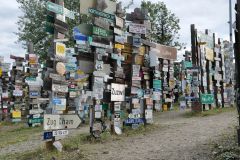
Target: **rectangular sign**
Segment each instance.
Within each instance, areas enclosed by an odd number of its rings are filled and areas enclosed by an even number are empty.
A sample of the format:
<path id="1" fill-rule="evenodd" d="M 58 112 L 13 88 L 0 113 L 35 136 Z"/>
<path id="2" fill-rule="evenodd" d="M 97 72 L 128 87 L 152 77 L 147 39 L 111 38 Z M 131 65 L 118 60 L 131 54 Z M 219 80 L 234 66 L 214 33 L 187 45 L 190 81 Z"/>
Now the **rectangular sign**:
<path id="1" fill-rule="evenodd" d="M 110 26 L 109 21 L 108 23 L 105 19 L 104 21 L 104 18 L 99 17 L 95 17 L 94 20 L 94 25 L 96 25 L 97 26 L 108 30 Z"/>
<path id="2" fill-rule="evenodd" d="M 116 16 L 115 15 L 116 22 L 116 26 L 121 27 L 119 28 L 123 28 L 124 24 L 124 20 L 123 19 Z"/>
<path id="3" fill-rule="evenodd" d="M 146 29 L 145 25 L 141 24 L 131 23 L 129 25 L 129 32 L 139 34 L 146 34 Z"/>
<path id="4" fill-rule="evenodd" d="M 106 30 L 99 27 L 93 26 L 93 34 L 105 37 L 109 37 L 107 36 L 112 35 L 112 32 L 110 30 Z"/>
<path id="5" fill-rule="evenodd" d="M 201 103 L 204 104 L 213 104 L 214 102 L 214 95 L 212 94 L 201 94 L 200 98 L 201 96 Z"/>
<path id="6" fill-rule="evenodd" d="M 55 130 L 57 131 L 52 131 L 52 134 L 54 137 L 59 136 L 64 136 L 68 135 L 69 131 L 68 133 L 68 130 Z"/>
<path id="7" fill-rule="evenodd" d="M 47 10 L 58 14 L 63 14 L 63 7 L 60 5 L 53 3 L 49 1 L 46 3 L 46 6 Z"/>
<path id="8" fill-rule="evenodd" d="M 176 60 L 177 58 L 177 49 L 173 47 L 166 46 L 158 44 L 156 44 L 156 48 L 151 48 L 151 52 L 154 52 L 158 58 L 160 58 L 172 60 Z"/>
<path id="9" fill-rule="evenodd" d="M 66 48 L 65 44 L 57 42 L 56 45 L 56 55 L 61 57 L 65 57 L 65 54 Z"/>
<path id="10" fill-rule="evenodd" d="M 23 96 L 23 91 L 21 90 L 13 90 L 13 96 L 19 97 Z"/>
<path id="11" fill-rule="evenodd" d="M 53 97 L 52 102 L 54 106 L 54 109 L 59 111 L 63 111 L 66 110 L 66 99 L 64 98 L 54 98 Z"/>
<path id="12" fill-rule="evenodd" d="M 67 93 L 68 91 L 68 86 L 66 85 L 52 84 L 52 91 L 57 92 Z"/>
<path id="13" fill-rule="evenodd" d="M 109 20 L 114 21 L 115 19 L 115 15 L 106 13 L 92 8 L 90 8 L 89 7 L 88 12 L 94 15 L 109 19 Z"/>
<path id="14" fill-rule="evenodd" d="M 111 101 L 117 101 L 122 102 L 120 101 L 125 101 L 125 85 L 121 84 L 117 84 L 113 83 L 111 85 Z"/>

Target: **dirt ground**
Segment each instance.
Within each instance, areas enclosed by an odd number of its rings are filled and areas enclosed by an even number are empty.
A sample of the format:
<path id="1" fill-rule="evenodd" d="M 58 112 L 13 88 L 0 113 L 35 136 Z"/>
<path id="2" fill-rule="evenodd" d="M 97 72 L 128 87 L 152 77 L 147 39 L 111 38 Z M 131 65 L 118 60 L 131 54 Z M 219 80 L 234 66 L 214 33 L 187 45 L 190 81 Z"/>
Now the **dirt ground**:
<path id="1" fill-rule="evenodd" d="M 93 144 L 82 144 L 79 149 L 83 156 L 81 159 L 96 160 L 199 160 L 212 159 L 211 142 L 215 142 L 224 135 L 231 133 L 236 129 L 233 127 L 237 125 L 237 113 L 233 111 L 229 112 L 225 112 L 213 116 L 201 117 L 197 117 L 185 118 L 185 112 L 170 111 L 172 112 L 157 113 L 154 117 L 154 125 L 157 126 L 153 131 L 138 135 L 121 138 L 119 140 L 107 142 L 102 144 L 101 143 Z M 35 133 L 36 136 L 20 143 L 6 146 L 0 149 L 0 155 L 10 154 L 31 151 L 39 148 L 44 143 L 40 138 L 42 133 Z M 88 127 L 84 127 L 80 130 L 69 133 L 73 136 L 79 134 L 88 132 Z"/>
<path id="2" fill-rule="evenodd" d="M 97 160 L 165 160 L 202 160 L 213 159 L 212 156 L 210 143 L 216 141 L 225 134 L 232 132 L 237 123 L 237 114 L 234 112 L 230 112 L 222 113 L 217 115 L 206 117 L 202 117 L 184 118 L 183 113 L 177 112 L 167 112 L 155 118 L 155 123 L 161 127 L 152 132 L 145 135 L 138 136 L 125 138 L 119 141 L 107 143 L 109 144 L 99 144 L 92 146 L 91 145 L 91 149 L 85 157 L 86 159 Z"/>

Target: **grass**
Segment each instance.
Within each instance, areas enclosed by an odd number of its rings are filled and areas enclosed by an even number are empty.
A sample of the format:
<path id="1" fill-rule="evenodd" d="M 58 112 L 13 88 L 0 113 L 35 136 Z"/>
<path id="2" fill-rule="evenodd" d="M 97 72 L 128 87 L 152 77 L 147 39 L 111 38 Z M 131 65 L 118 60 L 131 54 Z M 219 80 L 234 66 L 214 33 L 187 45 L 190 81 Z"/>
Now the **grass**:
<path id="1" fill-rule="evenodd" d="M 0 138 L 0 149 L 7 146 L 8 145 L 19 143 L 25 141 L 27 141 L 29 138 L 36 137 L 36 134 L 40 134 L 42 130 L 42 127 L 32 128 L 27 127 L 26 124 L 20 123 L 22 124 L 10 124 L 10 126 L 7 126 L 8 123 L 4 123 L 4 124 L 1 123 L 0 129 L 1 127 Z"/>
<path id="2" fill-rule="evenodd" d="M 13 154 L 11 155 L 0 156 L 0 159 L 25 160 L 32 159 L 30 160 L 49 159 L 72 159 L 70 160 L 88 159 L 89 155 L 88 153 L 89 151 L 93 151 L 99 144 L 103 145 L 107 145 L 107 143 L 114 141 L 120 141 L 128 137 L 140 135 L 144 135 L 149 132 L 153 131 L 158 126 L 154 125 L 147 125 L 146 127 L 142 126 L 134 130 L 129 127 L 124 127 L 124 130 L 122 135 L 118 136 L 106 131 L 102 134 L 100 139 L 91 138 L 88 134 L 81 134 L 61 141 L 63 145 L 63 152 L 58 152 L 55 150 L 51 150 L 51 151 L 44 148 L 41 148 L 37 150 L 24 153 Z"/>
<path id="3" fill-rule="evenodd" d="M 186 112 L 184 115 L 184 117 L 188 118 L 195 117 L 200 117 L 211 116 L 226 112 L 231 112 L 236 111 L 236 108 L 234 107 L 227 107 L 223 108 L 215 108 L 211 110 L 200 112 L 193 112 L 195 111 Z"/>

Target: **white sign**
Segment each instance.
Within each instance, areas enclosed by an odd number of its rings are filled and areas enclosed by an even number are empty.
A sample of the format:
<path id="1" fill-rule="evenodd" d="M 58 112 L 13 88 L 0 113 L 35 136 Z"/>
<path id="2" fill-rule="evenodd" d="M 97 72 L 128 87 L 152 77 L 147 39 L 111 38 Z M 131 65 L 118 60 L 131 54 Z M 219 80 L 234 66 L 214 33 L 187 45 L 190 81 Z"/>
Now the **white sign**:
<path id="1" fill-rule="evenodd" d="M 115 15 L 116 25 L 117 26 L 121 28 L 123 28 L 124 22 L 124 20 L 123 19 L 116 16 Z"/>
<path id="2" fill-rule="evenodd" d="M 68 91 L 68 86 L 66 85 L 52 84 L 52 91 L 57 92 L 67 93 Z"/>
<path id="3" fill-rule="evenodd" d="M 21 90 L 13 90 L 13 96 L 19 97 L 23 95 L 23 91 Z"/>
<path id="4" fill-rule="evenodd" d="M 50 130 L 67 129 L 74 129 L 78 127 L 81 123 L 81 120 L 79 116 L 77 115 L 56 115 L 44 114 L 44 121 L 43 126 L 44 124 L 44 130 Z"/>
<path id="5" fill-rule="evenodd" d="M 68 133 L 68 130 L 57 130 L 52 132 L 54 137 L 59 136 L 64 136 L 68 135 L 69 131 Z"/>
<path id="6" fill-rule="evenodd" d="M 113 83 L 111 85 L 111 101 L 119 101 L 119 102 L 121 101 L 125 101 L 125 85 L 121 84 L 117 84 Z"/>
<path id="7" fill-rule="evenodd" d="M 145 25 L 141 24 L 140 24 L 133 23 L 129 24 L 129 32 L 139 34 L 146 34 L 146 29 Z"/>

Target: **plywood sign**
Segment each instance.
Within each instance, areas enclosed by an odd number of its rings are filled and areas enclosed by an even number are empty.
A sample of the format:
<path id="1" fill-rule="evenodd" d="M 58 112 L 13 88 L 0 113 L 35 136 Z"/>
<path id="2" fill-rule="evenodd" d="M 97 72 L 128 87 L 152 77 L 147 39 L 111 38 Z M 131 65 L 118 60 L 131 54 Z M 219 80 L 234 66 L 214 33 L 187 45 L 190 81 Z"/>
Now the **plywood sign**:
<path id="1" fill-rule="evenodd" d="M 111 86 L 111 101 L 117 101 L 122 102 L 120 101 L 125 101 L 125 85 L 112 83 Z"/>
<path id="2" fill-rule="evenodd" d="M 172 60 L 176 60 L 177 58 L 177 49 L 173 47 L 166 46 L 158 44 L 156 44 L 156 48 L 151 48 L 151 51 L 155 52 L 156 56 L 159 58 Z"/>

